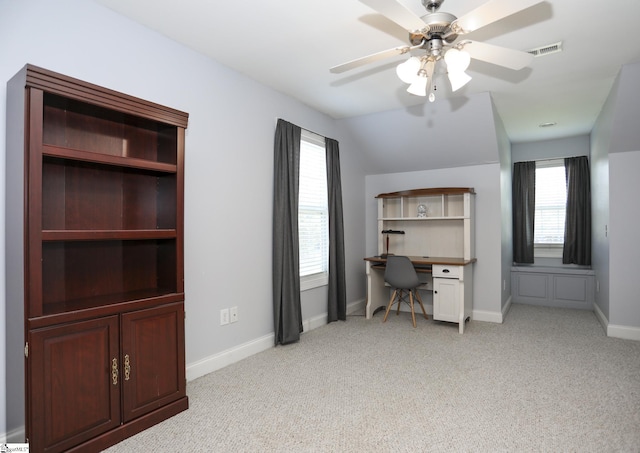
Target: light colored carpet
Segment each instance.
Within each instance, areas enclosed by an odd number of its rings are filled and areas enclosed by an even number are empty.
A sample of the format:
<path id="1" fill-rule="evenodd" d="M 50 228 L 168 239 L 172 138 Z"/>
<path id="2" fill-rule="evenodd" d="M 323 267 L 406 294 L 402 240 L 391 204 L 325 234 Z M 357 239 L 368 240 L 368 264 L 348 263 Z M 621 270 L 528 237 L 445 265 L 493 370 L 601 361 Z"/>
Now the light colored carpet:
<path id="1" fill-rule="evenodd" d="M 548 452 L 640 452 L 640 342 L 607 338 L 593 312 L 522 305 L 513 305 L 504 324 L 471 321 L 462 336 L 455 325 L 418 319 L 418 327 L 413 329 L 408 313 L 392 314 L 383 325 L 381 312 L 369 321 L 358 315 L 305 333 L 298 344 L 276 347 L 188 383 L 190 409 L 107 450 L 111 452 L 207 451 L 220 452 Z"/>

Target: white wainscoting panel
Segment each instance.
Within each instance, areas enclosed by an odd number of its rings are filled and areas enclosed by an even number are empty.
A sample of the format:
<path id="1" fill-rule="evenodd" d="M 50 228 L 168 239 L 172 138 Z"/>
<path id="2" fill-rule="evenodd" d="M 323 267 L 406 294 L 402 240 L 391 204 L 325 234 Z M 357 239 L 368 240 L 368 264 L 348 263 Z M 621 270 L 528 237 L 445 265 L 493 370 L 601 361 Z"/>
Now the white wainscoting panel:
<path id="1" fill-rule="evenodd" d="M 592 310 L 595 295 L 594 272 L 589 269 L 529 266 L 514 266 L 511 271 L 513 303 L 519 303 L 566 308 L 571 308 Z"/>

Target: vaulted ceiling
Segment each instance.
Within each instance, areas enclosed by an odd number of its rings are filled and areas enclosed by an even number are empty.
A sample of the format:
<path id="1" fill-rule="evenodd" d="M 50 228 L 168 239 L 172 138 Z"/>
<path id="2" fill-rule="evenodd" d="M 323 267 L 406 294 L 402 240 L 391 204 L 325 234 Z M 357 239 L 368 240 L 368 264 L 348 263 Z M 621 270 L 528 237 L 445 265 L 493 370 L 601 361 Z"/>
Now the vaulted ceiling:
<path id="1" fill-rule="evenodd" d="M 406 85 L 397 78 L 394 67 L 407 57 L 399 56 L 341 74 L 330 74 L 329 67 L 372 53 L 407 44 L 407 33 L 401 27 L 357 0 L 302 1 L 298 0 L 246 0 L 217 2 L 198 0 L 95 0 L 132 19 L 308 105 L 335 118 L 349 118 L 397 109 L 425 109 L 426 99 L 405 93 Z M 534 141 L 589 133 L 622 65 L 640 61 L 640 2 L 636 0 L 609 0 L 605 2 L 578 0 L 548 0 L 471 33 L 468 38 L 524 51 L 552 43 L 562 42 L 562 52 L 535 58 L 531 66 L 517 72 L 473 59 L 468 72 L 474 79 L 457 93 L 449 93 L 448 83 L 437 84 L 438 98 L 435 103 L 448 103 L 446 110 L 455 109 L 477 93 L 488 92 L 512 142 Z M 459 16 L 486 2 L 485 0 L 446 0 L 440 10 Z M 419 0 L 397 0 L 421 17 L 426 11 Z M 557 122 L 554 127 L 540 128 L 540 123 Z"/>

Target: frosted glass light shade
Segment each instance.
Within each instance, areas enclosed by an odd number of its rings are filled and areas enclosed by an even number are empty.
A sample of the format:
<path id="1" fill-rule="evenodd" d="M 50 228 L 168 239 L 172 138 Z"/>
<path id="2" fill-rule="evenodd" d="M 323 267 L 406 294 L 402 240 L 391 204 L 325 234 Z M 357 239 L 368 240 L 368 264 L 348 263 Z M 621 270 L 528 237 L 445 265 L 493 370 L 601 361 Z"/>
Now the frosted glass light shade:
<path id="1" fill-rule="evenodd" d="M 471 80 L 470 76 L 464 72 L 468 67 L 470 63 L 470 56 L 467 52 L 452 48 L 447 51 L 444 57 L 447 67 L 448 75 L 451 85 L 452 91 L 457 91 Z"/>
<path id="2" fill-rule="evenodd" d="M 416 57 L 412 57 L 397 66 L 396 71 L 399 78 L 405 83 L 412 84 L 416 79 L 421 66 L 420 60 Z"/>
<path id="3" fill-rule="evenodd" d="M 465 71 L 468 67 L 470 63 L 470 56 L 467 52 L 459 50 L 455 48 L 451 48 L 446 52 L 444 57 L 447 68 L 449 72 L 461 72 Z"/>
<path id="4" fill-rule="evenodd" d="M 463 71 L 457 72 L 450 72 L 448 73 L 448 77 L 451 84 L 451 88 L 454 93 L 456 91 L 468 83 L 472 78 L 467 74 Z"/>
<path id="5" fill-rule="evenodd" d="M 409 87 L 406 91 L 411 94 L 419 96 L 426 96 L 426 90 L 428 78 L 424 76 L 418 76 L 415 80 Z"/>

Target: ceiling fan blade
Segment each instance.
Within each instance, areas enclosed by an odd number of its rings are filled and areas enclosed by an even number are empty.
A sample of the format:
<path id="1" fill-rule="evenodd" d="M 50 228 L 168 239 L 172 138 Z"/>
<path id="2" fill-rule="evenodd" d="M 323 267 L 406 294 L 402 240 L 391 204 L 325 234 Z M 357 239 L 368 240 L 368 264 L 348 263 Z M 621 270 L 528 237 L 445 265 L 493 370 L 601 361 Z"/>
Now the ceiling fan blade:
<path id="1" fill-rule="evenodd" d="M 542 2 L 542 0 L 491 0 L 486 3 L 473 10 L 459 18 L 452 23 L 452 27 L 458 35 L 471 32 L 492 23 Z"/>
<path id="2" fill-rule="evenodd" d="M 525 52 L 475 41 L 465 41 L 461 43 L 465 51 L 467 51 L 472 58 L 515 70 L 519 70 L 531 64 L 534 57 L 532 54 Z"/>
<path id="3" fill-rule="evenodd" d="M 340 73 L 383 59 L 393 56 L 408 53 L 413 48 L 421 47 L 419 46 L 412 47 L 406 46 L 402 47 L 397 47 L 366 56 L 335 66 L 330 69 L 330 72 L 335 73 Z"/>
<path id="4" fill-rule="evenodd" d="M 408 9 L 403 5 L 394 0 L 359 0 L 364 4 L 377 11 L 402 27 L 408 31 L 420 31 L 428 27 L 421 18 Z"/>

